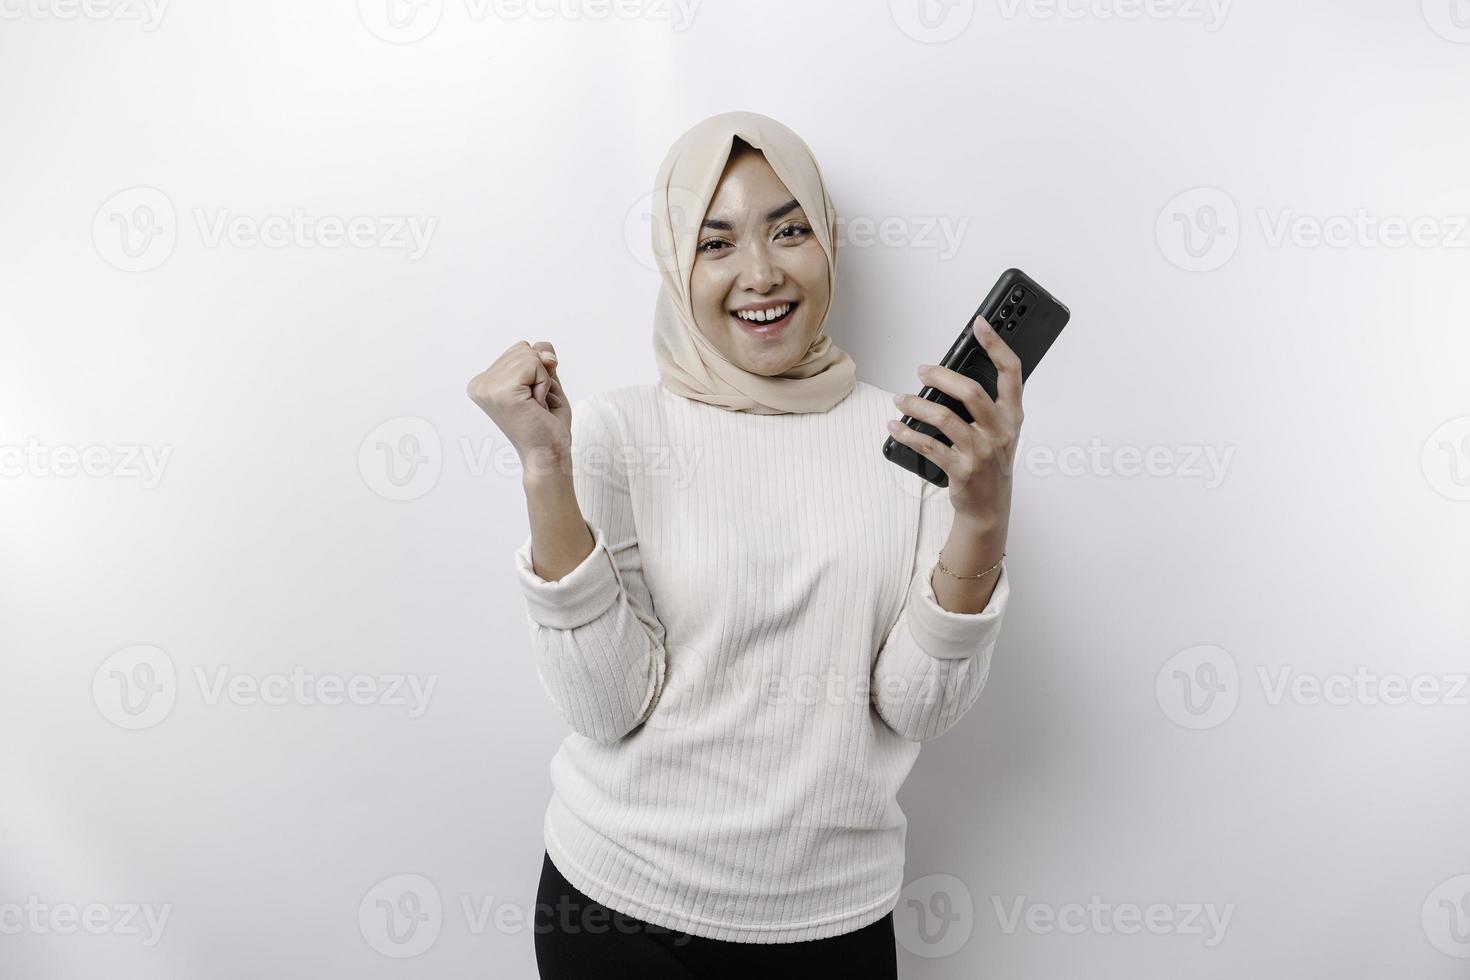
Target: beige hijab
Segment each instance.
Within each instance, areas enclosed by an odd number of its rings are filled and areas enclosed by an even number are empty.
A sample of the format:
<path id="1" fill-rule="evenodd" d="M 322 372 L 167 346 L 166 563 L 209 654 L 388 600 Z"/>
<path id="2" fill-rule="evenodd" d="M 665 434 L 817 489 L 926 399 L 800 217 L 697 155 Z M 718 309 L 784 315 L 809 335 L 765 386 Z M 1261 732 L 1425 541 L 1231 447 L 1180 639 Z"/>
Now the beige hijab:
<path id="1" fill-rule="evenodd" d="M 733 411 L 767 414 L 824 412 L 843 399 L 855 387 L 855 363 L 825 332 L 827 315 L 803 358 L 782 374 L 768 377 L 747 371 L 723 356 L 697 328 L 690 299 L 690 284 L 701 224 L 737 136 L 763 153 L 774 172 L 801 205 L 828 260 L 829 289 L 835 297 L 836 213 L 811 150 L 795 133 L 774 119 L 755 113 L 735 111 L 712 116 L 694 126 L 674 143 L 659 169 L 654 189 L 652 224 L 653 248 L 663 277 L 654 317 L 654 350 L 663 385 L 676 394 Z"/>

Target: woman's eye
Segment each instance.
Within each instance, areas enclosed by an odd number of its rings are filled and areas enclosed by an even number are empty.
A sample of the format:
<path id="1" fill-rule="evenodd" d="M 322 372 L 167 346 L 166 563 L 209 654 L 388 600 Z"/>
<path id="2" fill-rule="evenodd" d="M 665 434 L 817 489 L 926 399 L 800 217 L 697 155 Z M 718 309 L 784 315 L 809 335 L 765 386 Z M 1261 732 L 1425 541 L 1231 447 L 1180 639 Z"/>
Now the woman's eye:
<path id="1" fill-rule="evenodd" d="M 778 239 L 783 238 L 788 240 L 801 238 L 812 233 L 811 229 L 806 225 L 798 223 L 783 227 L 777 235 Z M 697 253 L 708 254 L 723 250 L 727 247 L 733 247 L 730 243 L 720 239 L 706 239 L 698 244 L 696 249 Z"/>

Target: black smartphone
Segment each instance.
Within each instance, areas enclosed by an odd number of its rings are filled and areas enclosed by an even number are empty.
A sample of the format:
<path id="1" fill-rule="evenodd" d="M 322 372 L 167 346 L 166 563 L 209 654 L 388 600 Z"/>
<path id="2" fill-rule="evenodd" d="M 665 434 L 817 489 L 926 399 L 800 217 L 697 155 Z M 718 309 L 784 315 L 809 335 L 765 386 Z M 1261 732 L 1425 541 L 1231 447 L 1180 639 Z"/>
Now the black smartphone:
<path id="1" fill-rule="evenodd" d="M 971 330 L 975 316 L 983 317 L 1020 358 L 1023 382 L 1029 376 L 1071 317 L 1069 309 L 1018 268 L 1003 272 L 940 363 L 979 382 L 993 400 L 997 395 L 997 370 Z M 940 467 L 921 454 L 889 436 L 883 445 L 882 452 L 887 459 L 938 486 L 948 486 L 948 476 Z M 924 386 L 918 396 L 948 407 L 967 423 L 975 421 L 963 404 L 933 386 Z M 934 426 L 905 415 L 901 423 L 950 446 L 952 441 Z"/>

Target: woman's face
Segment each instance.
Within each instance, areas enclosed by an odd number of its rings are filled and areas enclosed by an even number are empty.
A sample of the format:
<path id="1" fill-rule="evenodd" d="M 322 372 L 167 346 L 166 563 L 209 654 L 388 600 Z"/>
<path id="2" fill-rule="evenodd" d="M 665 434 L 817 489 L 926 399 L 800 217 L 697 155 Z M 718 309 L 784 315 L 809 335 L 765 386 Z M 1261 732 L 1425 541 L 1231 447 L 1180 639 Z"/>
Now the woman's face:
<path id="1" fill-rule="evenodd" d="M 731 156 L 712 198 L 702 226 L 691 277 L 691 301 L 698 329 L 728 360 L 750 372 L 766 376 L 778 375 L 800 361 L 818 334 L 830 300 L 828 261 L 804 212 L 760 152 L 747 150 Z M 778 320 L 769 321 L 742 319 L 736 311 L 780 311 L 789 305 L 789 311 Z"/>

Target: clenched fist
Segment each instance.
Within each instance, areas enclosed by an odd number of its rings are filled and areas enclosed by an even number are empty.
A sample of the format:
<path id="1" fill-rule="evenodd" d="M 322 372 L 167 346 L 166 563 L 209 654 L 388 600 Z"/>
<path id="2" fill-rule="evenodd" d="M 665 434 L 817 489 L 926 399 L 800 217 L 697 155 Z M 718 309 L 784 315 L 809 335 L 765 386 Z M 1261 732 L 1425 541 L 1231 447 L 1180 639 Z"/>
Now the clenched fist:
<path id="1" fill-rule="evenodd" d="M 513 445 L 522 461 L 523 479 L 558 474 L 570 476 L 571 440 L 571 406 L 557 375 L 558 359 L 552 344 L 546 340 L 530 344 L 520 341 L 508 348 L 492 365 L 469 381 L 467 391 L 471 399 L 487 414 Z"/>

